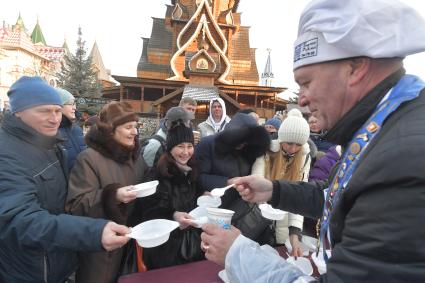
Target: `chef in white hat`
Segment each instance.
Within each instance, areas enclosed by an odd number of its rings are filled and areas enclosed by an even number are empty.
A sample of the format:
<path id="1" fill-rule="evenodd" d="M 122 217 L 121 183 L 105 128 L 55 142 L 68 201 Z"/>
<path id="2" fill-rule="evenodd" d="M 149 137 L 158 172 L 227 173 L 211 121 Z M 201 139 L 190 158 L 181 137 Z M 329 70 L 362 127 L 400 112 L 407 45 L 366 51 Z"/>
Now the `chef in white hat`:
<path id="1" fill-rule="evenodd" d="M 291 183 L 283 181 L 270 181 L 255 175 L 231 179 L 243 199 L 250 202 L 267 202 L 275 208 L 315 218 L 320 218 L 320 226 L 318 254 L 327 263 L 319 281 L 328 282 L 422 282 L 425 277 L 425 253 L 423 219 L 425 212 L 425 175 L 423 171 L 425 163 L 425 82 L 413 75 L 406 75 L 403 66 L 403 59 L 408 55 L 425 51 L 425 21 L 415 10 L 396 0 L 312 0 L 300 16 L 298 36 L 294 46 L 294 76 L 299 86 L 299 105 L 308 106 L 321 128 L 329 131 L 324 138 L 345 148 L 341 161 L 328 183 Z M 273 253 L 246 238 L 235 228 L 226 231 L 208 223 L 203 227 L 202 242 L 208 259 L 224 265 L 230 282 L 310 282 L 315 280 Z"/>

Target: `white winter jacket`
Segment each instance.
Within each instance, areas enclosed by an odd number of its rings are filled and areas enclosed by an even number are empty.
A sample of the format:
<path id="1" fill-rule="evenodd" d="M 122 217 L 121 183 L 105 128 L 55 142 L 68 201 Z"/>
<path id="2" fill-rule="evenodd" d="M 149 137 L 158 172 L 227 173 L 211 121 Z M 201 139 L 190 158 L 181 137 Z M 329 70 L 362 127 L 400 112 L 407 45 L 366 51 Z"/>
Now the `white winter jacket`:
<path id="1" fill-rule="evenodd" d="M 289 213 L 283 219 L 276 222 L 276 239 L 277 243 L 282 244 L 289 238 L 289 226 L 297 227 L 302 230 L 303 226 L 303 216 L 297 214 Z M 310 160 L 309 156 L 310 149 L 307 142 L 302 148 L 303 157 L 302 161 L 303 167 L 301 168 L 303 177 L 300 181 L 308 181 L 308 176 L 310 168 L 311 158 Z M 256 159 L 255 163 L 253 165 L 252 170 L 252 174 L 256 175 L 265 176 L 265 166 L 266 154 Z M 277 152 L 281 149 L 278 140 L 272 140 L 270 148 L 270 151 Z"/>

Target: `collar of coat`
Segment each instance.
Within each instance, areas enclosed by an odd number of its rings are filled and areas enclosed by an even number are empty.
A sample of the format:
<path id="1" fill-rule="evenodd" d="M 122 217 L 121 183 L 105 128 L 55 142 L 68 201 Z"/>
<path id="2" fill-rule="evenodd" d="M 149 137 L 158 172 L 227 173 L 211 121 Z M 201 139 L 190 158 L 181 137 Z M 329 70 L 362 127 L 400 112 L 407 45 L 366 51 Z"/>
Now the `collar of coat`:
<path id="1" fill-rule="evenodd" d="M 64 115 L 62 115 L 62 119 L 60 124 L 60 128 L 68 128 L 72 127 L 72 123 L 73 124 L 71 120 L 69 119 Z"/>
<path id="2" fill-rule="evenodd" d="M 195 181 L 198 173 L 196 169 L 195 158 L 193 157 L 188 161 L 187 168 L 183 169 L 178 166 L 173 158 L 170 153 L 167 152 L 162 155 L 158 161 L 157 168 L 157 173 L 159 174 L 159 178 L 170 178 L 185 179 L 189 177 L 191 181 Z"/>
<path id="3" fill-rule="evenodd" d="M 140 156 L 139 147 L 140 149 L 139 142 L 136 135 L 135 142 L 135 146 L 132 148 L 123 146 L 117 142 L 114 138 L 110 128 L 103 128 L 96 125 L 91 127 L 89 131 L 85 137 L 85 141 L 88 147 L 92 148 L 100 153 L 104 156 L 113 160 L 119 163 L 125 163 L 131 160 L 135 160 Z"/>
<path id="4" fill-rule="evenodd" d="M 53 137 L 42 135 L 26 124 L 20 119 L 11 113 L 7 113 L 4 117 L 2 127 L 5 132 L 9 134 L 36 146 L 48 149 L 53 149 L 55 145 L 64 141 L 57 135 Z"/>
<path id="5" fill-rule="evenodd" d="M 335 144 L 346 146 L 356 132 L 367 120 L 376 108 L 379 103 L 391 88 L 394 87 L 405 73 L 405 70 L 402 68 L 389 76 L 376 86 L 352 108 L 346 113 L 324 137 L 324 139 Z"/>

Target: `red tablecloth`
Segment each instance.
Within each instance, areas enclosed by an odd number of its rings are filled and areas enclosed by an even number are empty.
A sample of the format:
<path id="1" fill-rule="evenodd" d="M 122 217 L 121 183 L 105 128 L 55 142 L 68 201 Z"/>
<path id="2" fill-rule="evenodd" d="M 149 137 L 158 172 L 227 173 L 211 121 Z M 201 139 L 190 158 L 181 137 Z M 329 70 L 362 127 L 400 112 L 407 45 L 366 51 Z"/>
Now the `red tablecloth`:
<path id="1" fill-rule="evenodd" d="M 224 268 L 210 261 L 205 260 L 197 262 L 165 268 L 157 269 L 146 272 L 138 273 L 122 276 L 118 280 L 119 283 L 169 283 L 173 282 L 186 283 L 222 283 L 222 282 L 217 273 Z"/>
<path id="2" fill-rule="evenodd" d="M 179 283 L 222 283 L 223 281 L 218 277 L 218 272 L 224 268 L 210 261 L 205 260 L 197 262 L 165 268 L 157 269 L 146 272 L 138 273 L 122 276 L 119 278 L 118 283 L 168 283 L 172 282 Z M 276 249 L 283 258 L 287 258 L 286 250 L 286 246 L 278 246 Z M 317 269 L 310 256 L 308 257 L 311 262 L 313 267 L 313 276 L 317 278 L 319 275 Z"/>

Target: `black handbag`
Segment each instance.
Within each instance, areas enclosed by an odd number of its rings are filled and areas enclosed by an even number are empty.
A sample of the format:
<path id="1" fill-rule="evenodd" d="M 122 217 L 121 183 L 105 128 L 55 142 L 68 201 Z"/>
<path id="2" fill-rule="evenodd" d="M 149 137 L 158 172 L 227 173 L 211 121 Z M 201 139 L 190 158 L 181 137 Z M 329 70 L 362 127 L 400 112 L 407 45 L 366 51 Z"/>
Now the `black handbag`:
<path id="1" fill-rule="evenodd" d="M 190 262 L 199 260 L 204 259 L 204 254 L 202 250 L 201 249 L 201 242 L 200 233 L 198 230 L 189 227 L 183 231 L 183 235 L 182 242 L 180 250 L 181 252 L 181 256 L 185 261 Z"/>
<path id="2" fill-rule="evenodd" d="M 136 241 L 132 238 L 125 247 L 124 249 L 119 272 L 120 275 L 124 275 L 138 272 L 137 263 L 137 256 L 136 249 L 135 244 L 136 246 Z"/>
<path id="3" fill-rule="evenodd" d="M 267 244 L 274 246 L 276 244 L 275 235 L 275 225 L 273 221 L 262 217 L 261 211 L 257 204 L 251 204 L 246 202 L 242 199 L 238 198 L 230 205 L 229 209 L 235 211 L 235 213 L 232 219 L 232 224 L 239 229 L 244 236 L 253 240 L 257 242 L 262 245 Z"/>

